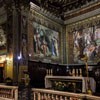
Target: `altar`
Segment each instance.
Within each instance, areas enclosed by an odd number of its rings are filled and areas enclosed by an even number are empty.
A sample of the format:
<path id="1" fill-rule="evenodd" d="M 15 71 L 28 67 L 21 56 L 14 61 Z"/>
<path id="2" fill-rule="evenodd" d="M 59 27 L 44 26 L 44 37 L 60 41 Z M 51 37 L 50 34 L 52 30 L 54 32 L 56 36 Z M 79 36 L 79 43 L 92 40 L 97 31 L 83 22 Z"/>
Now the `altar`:
<path id="1" fill-rule="evenodd" d="M 82 93 L 86 93 L 86 91 L 88 88 L 88 80 L 91 82 L 89 84 L 91 89 L 94 94 L 95 92 L 96 87 L 96 83 L 94 79 L 95 78 L 89 77 L 87 80 L 87 77 L 73 76 L 46 76 L 45 79 L 45 88 L 53 88 L 53 84 L 55 81 L 58 82 L 64 82 L 66 84 L 74 84 L 74 87 L 75 91 L 73 92 L 76 92 L 76 89 L 80 89 Z"/>

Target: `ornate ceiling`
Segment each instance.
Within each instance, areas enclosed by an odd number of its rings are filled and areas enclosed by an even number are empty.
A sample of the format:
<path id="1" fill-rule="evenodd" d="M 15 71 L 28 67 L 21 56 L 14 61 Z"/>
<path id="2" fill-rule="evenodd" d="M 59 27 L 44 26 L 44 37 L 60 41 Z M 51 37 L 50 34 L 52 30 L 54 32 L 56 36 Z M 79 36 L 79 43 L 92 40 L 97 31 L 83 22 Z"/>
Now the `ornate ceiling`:
<path id="1" fill-rule="evenodd" d="M 31 2 L 32 2 L 39 6 L 43 9 L 48 11 L 58 17 L 62 17 L 60 18 L 64 19 L 64 14 L 67 12 L 72 11 L 76 9 L 81 8 L 86 5 L 87 5 L 97 2 L 95 1 L 100 1 L 98 0 L 31 0 Z"/>
<path id="2" fill-rule="evenodd" d="M 42 9 L 48 12 L 49 12 L 57 17 L 62 18 L 60 19 L 65 19 L 66 15 L 65 17 L 65 14 L 73 11 L 75 12 L 75 10 L 79 10 L 79 9 L 84 7 L 87 6 L 94 4 L 92 3 L 100 2 L 100 0 L 0 0 L 0 7 L 2 7 L 2 5 L 7 5 L 6 9 L 7 7 L 8 9 L 8 5 L 10 7 L 13 2 L 19 9 L 20 5 L 25 5 L 25 6 L 29 5 L 29 2 L 32 2 L 37 5 Z"/>

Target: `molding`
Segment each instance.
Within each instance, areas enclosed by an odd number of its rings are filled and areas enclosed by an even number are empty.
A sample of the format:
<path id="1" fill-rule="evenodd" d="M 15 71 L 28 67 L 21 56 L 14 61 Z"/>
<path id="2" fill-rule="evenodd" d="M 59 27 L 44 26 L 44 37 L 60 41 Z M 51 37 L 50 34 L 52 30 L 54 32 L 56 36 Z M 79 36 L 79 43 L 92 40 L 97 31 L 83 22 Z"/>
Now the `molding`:
<path id="1" fill-rule="evenodd" d="M 32 9 L 39 13 L 40 14 L 48 18 L 49 19 L 50 19 L 58 23 L 63 25 L 64 23 L 64 21 L 50 13 L 42 8 L 41 8 L 33 3 L 31 1 L 30 4 L 30 9 Z"/>
<path id="2" fill-rule="evenodd" d="M 98 9 L 97 9 L 93 11 L 88 12 L 79 16 L 74 17 L 65 21 L 64 24 L 66 25 L 71 24 L 76 22 L 81 21 L 88 18 L 95 16 L 100 14 L 100 8 Z"/>
<path id="3" fill-rule="evenodd" d="M 37 11 L 36 11 L 33 9 L 30 10 L 29 19 L 30 23 L 34 22 L 33 21 L 40 24 L 45 26 L 56 31 L 61 32 L 61 26 L 62 28 L 61 24 L 58 23 L 53 20 L 52 20 L 45 16 L 41 14 Z"/>
<path id="4" fill-rule="evenodd" d="M 100 4 L 98 1 L 98 0 L 95 0 L 95 1 L 86 4 L 87 4 L 80 7 L 81 7 L 70 11 L 68 11 L 64 13 L 65 18 L 67 17 L 68 18 L 68 16 L 71 16 L 71 14 L 75 14 L 87 10 L 87 9 L 90 9 L 93 8 L 92 10 L 94 9 L 94 7 L 97 7 L 97 5 L 99 5 Z M 73 17 L 73 16 L 72 16 Z M 69 18 L 70 18 L 70 17 Z"/>

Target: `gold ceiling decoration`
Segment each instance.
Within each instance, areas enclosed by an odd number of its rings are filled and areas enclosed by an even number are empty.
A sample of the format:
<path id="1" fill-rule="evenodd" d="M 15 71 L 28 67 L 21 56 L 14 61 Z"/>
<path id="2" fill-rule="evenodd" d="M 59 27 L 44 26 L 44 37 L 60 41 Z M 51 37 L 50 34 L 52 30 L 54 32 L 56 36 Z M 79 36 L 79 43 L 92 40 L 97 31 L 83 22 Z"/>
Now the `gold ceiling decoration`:
<path id="1" fill-rule="evenodd" d="M 66 12 L 73 11 L 79 8 L 81 8 L 85 6 L 85 5 L 89 6 L 91 4 L 95 3 L 100 2 L 99 0 L 0 0 L 0 7 L 2 7 L 2 5 L 6 5 L 6 9 L 10 8 L 13 4 L 14 6 L 15 4 L 16 8 L 20 9 L 22 7 L 20 6 L 29 7 L 30 3 L 31 2 L 32 2 L 38 6 L 45 11 L 51 13 L 57 17 L 63 19 L 65 19 L 65 16 L 64 16 Z"/>
<path id="2" fill-rule="evenodd" d="M 64 13 L 70 11 L 80 8 L 81 8 L 85 5 L 90 4 L 97 2 L 99 2 L 99 0 L 32 0 L 30 1 L 37 5 L 41 7 L 43 9 L 44 9 L 49 12 L 54 14 L 55 16 L 60 17 L 63 19 L 64 19 Z"/>

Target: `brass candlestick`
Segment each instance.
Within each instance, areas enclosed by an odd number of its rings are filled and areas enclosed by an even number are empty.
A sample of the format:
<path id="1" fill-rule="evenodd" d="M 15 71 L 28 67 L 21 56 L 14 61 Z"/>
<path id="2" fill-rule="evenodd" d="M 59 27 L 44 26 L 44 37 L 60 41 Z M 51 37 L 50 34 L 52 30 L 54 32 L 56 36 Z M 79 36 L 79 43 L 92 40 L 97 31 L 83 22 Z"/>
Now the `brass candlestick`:
<path id="1" fill-rule="evenodd" d="M 85 62 L 86 70 L 87 81 L 88 85 L 87 92 L 88 94 L 92 94 L 92 90 L 91 89 L 89 77 L 88 72 L 88 56 L 85 54 L 83 58 L 80 60 L 83 60 Z"/>

